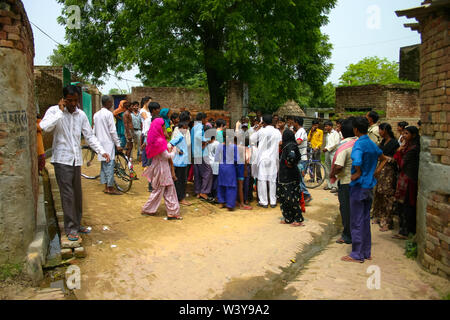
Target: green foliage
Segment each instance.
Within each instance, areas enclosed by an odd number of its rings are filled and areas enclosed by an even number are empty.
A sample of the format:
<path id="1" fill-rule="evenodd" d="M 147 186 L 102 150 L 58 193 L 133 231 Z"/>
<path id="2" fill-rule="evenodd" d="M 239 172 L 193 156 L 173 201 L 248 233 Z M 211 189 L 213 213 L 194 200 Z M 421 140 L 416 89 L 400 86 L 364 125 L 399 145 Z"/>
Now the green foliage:
<path id="1" fill-rule="evenodd" d="M 112 88 L 112 90 L 111 88 L 108 94 L 111 95 L 116 95 L 127 94 L 127 91 L 123 89 Z"/>
<path id="2" fill-rule="evenodd" d="M 413 240 L 413 236 L 411 234 L 408 240 L 406 240 L 405 249 L 405 253 L 406 257 L 412 259 L 416 259 L 418 253 L 417 250 L 417 243 Z"/>
<path id="3" fill-rule="evenodd" d="M 450 293 L 446 293 L 448 294 L 444 296 L 443 295 L 442 300 L 450 300 Z"/>
<path id="4" fill-rule="evenodd" d="M 212 108 L 222 108 L 225 98 L 226 82 L 235 78 L 249 83 L 251 102 L 257 108 L 270 108 L 297 96 L 300 84 L 307 84 L 318 97 L 332 67 L 325 62 L 331 55 L 331 45 L 319 29 L 328 22 L 327 13 L 336 5 L 336 0 L 325 0 L 307 1 L 303 0 L 255 1 L 231 0 L 171 0 L 161 1 L 139 0 L 120 0 L 92 1 L 92 6 L 85 0 L 57 0 L 66 8 L 71 5 L 81 6 L 81 30 L 66 29 L 66 37 L 69 44 L 59 50 L 73 65 L 74 70 L 98 83 L 108 69 L 118 72 L 129 70 L 136 65 L 140 71 L 139 77 L 145 85 L 201 87 L 209 87 Z M 64 10 L 59 22 L 64 25 L 68 13 Z"/>
<path id="5" fill-rule="evenodd" d="M 340 85 L 347 86 L 353 86 L 373 84 L 403 84 L 413 86 L 420 86 L 416 82 L 400 80 L 398 75 L 399 73 L 399 67 L 398 63 L 394 61 L 390 61 L 386 58 L 380 58 L 375 56 L 373 57 L 367 57 L 355 64 L 350 64 L 347 68 L 346 72 L 340 77 Z"/>
<path id="6" fill-rule="evenodd" d="M 13 278 L 21 274 L 23 267 L 23 265 L 21 264 L 3 264 L 5 265 L 0 265 L 0 281 L 3 281 L 9 278 Z"/>

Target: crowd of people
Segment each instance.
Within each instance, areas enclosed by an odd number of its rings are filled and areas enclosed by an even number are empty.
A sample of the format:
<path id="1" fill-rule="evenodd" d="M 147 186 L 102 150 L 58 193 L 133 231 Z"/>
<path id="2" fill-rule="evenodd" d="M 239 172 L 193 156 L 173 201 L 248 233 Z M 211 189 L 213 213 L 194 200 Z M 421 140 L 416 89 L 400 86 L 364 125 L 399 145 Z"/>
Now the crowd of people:
<path id="1" fill-rule="evenodd" d="M 143 175 L 148 181 L 149 200 L 142 206 L 142 215 L 151 216 L 155 215 L 164 197 L 168 220 L 182 220 L 179 207 L 192 205 L 186 198 L 186 184 L 193 181 L 195 195 L 200 200 L 219 205 L 230 210 L 252 210 L 251 202 L 256 199 L 259 208 L 275 208 L 279 203 L 283 217 L 281 223 L 297 227 L 304 226 L 305 208 L 313 199 L 305 184 L 304 178 L 309 155 L 314 160 L 320 160 L 324 152 L 326 171 L 314 170 L 315 177 L 326 181 L 325 189 L 338 196 L 344 229 L 338 243 L 352 244 L 352 254 L 341 259 L 359 263 L 371 258 L 370 218 L 383 231 L 393 230 L 393 215 L 399 214 L 400 231 L 396 238 L 405 240 L 410 233 L 415 233 L 415 213 L 420 142 L 419 129 L 404 122 L 398 124 L 399 137 L 395 136 L 389 123 L 378 124 L 379 116 L 374 110 L 365 116 L 338 120 L 335 127 L 332 121 L 325 121 L 322 130 L 316 118 L 308 131 L 304 127 L 304 119 L 299 116 L 280 117 L 259 112 L 240 119 L 234 126 L 223 119 L 207 119 L 205 112 L 191 115 L 189 111 L 173 114 L 169 108 L 163 108 L 149 96 L 138 102 L 121 101 L 118 108 L 113 110 L 113 99 L 109 96 L 102 96 L 102 109 L 95 114 L 92 129 L 83 111 L 78 108 L 79 91 L 77 87 L 69 86 L 64 89 L 64 97 L 58 105 L 50 108 L 38 126 L 44 131 L 54 133 L 52 161 L 60 190 L 65 220 L 65 230 L 70 240 L 77 241 L 80 233 L 89 233 L 88 229 L 82 226 L 80 169 L 81 163 L 81 133 L 92 149 L 96 151 L 101 162 L 101 183 L 105 185 L 104 193 L 111 195 L 122 195 L 114 186 L 114 157 L 116 150 L 140 161 L 145 169 Z"/>

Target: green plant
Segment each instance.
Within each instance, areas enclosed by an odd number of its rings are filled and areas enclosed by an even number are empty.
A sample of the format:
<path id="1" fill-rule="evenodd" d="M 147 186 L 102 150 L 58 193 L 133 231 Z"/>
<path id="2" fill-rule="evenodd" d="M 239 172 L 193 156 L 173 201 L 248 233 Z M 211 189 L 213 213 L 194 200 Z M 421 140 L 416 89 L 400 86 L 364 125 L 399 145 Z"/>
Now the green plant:
<path id="1" fill-rule="evenodd" d="M 446 293 L 448 294 L 444 296 L 443 295 L 442 300 L 450 300 L 450 292 L 448 293 Z"/>
<path id="2" fill-rule="evenodd" d="M 0 265 L 0 280 L 3 281 L 9 278 L 12 278 L 18 276 L 22 271 L 23 265 L 20 263 L 16 264 L 8 264 Z"/>
<path id="3" fill-rule="evenodd" d="M 414 240 L 412 235 L 411 234 L 408 240 L 406 240 L 405 249 L 405 253 L 406 257 L 412 259 L 416 259 L 417 255 L 417 244 Z"/>

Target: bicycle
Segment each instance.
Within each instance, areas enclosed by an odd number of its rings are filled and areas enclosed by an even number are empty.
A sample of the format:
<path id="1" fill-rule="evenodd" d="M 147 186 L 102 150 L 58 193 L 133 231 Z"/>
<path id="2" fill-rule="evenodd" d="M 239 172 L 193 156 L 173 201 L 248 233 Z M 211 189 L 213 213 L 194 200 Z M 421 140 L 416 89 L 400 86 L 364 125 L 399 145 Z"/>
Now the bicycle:
<path id="1" fill-rule="evenodd" d="M 327 172 L 326 168 L 321 162 L 321 160 L 313 160 L 313 154 L 312 150 L 308 147 L 308 152 L 307 154 L 308 158 L 305 170 L 304 180 L 305 184 L 308 189 L 314 189 L 320 187 L 324 183 Z"/>
<path id="2" fill-rule="evenodd" d="M 133 169 L 133 165 L 130 159 L 123 153 L 116 150 L 115 163 L 114 169 L 115 183 L 116 188 L 120 191 L 126 193 L 131 189 L 133 181 L 136 179 L 136 174 Z M 96 152 L 87 145 L 82 146 L 82 151 L 83 163 L 81 176 L 85 178 L 91 180 L 95 180 L 99 178 L 98 169 L 92 168 L 92 162 L 97 155 Z M 94 175 L 94 170 L 97 172 Z"/>

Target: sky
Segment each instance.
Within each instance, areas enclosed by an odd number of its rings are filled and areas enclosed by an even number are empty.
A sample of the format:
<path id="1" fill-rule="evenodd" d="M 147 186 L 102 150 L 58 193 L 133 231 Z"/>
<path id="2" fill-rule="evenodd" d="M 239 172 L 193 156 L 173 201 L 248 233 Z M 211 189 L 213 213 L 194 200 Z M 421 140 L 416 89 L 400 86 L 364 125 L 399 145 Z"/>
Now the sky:
<path id="1" fill-rule="evenodd" d="M 328 80 L 338 85 L 340 76 L 344 73 L 347 65 L 357 62 L 366 57 L 373 56 L 385 57 L 391 61 L 398 61 L 400 47 L 421 43 L 419 33 L 404 27 L 403 24 L 414 22 L 403 17 L 399 18 L 395 15 L 395 11 L 420 6 L 422 0 L 339 0 L 336 6 L 329 14 L 329 24 L 323 27 L 322 31 L 329 36 L 329 41 L 333 45 L 332 56 L 328 62 L 333 64 L 334 68 Z M 62 7 L 56 0 L 22 0 L 29 18 L 32 23 L 35 45 L 35 65 L 48 65 L 47 59 L 57 46 L 56 41 L 65 45 L 65 30 L 63 26 L 58 24 L 56 18 L 61 15 Z M 119 75 L 130 82 L 112 77 L 103 80 L 107 83 L 99 88 L 102 93 L 107 94 L 112 87 L 130 91 L 133 86 L 143 85 L 136 77 L 137 68 Z"/>

